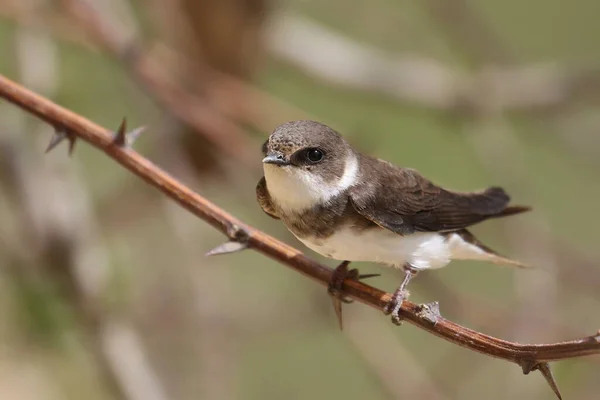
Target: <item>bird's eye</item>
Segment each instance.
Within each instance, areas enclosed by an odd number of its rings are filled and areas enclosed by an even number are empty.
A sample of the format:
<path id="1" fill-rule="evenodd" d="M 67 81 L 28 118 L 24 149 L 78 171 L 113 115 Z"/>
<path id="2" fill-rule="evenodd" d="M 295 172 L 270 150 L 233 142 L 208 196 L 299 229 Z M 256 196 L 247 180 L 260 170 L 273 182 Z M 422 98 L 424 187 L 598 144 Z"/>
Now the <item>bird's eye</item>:
<path id="1" fill-rule="evenodd" d="M 311 148 L 306 151 L 306 156 L 307 160 L 313 163 L 316 163 L 322 160 L 324 156 L 324 153 L 320 150 L 315 148 Z"/>

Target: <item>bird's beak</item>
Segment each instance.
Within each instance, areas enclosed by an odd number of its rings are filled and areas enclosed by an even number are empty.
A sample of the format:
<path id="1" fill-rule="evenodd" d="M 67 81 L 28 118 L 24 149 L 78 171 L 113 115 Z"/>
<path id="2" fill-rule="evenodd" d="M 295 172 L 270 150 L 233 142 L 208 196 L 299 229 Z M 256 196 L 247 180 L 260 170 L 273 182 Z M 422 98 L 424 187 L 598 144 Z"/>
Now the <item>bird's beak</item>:
<path id="1" fill-rule="evenodd" d="M 268 164 L 272 164 L 280 166 L 290 165 L 290 161 L 286 160 L 284 155 L 280 153 L 269 153 L 262 161 L 263 163 Z"/>

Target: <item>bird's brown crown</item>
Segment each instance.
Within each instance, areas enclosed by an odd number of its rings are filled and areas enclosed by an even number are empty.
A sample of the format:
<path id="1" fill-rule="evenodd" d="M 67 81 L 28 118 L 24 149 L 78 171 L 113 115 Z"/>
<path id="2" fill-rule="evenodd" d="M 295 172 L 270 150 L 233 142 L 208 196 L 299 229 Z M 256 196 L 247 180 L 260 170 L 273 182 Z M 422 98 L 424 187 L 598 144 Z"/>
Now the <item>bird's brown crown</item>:
<path id="1" fill-rule="evenodd" d="M 343 155 L 349 146 L 340 134 L 326 125 L 315 121 L 307 120 L 300 120 L 285 123 L 276 128 L 265 143 L 263 147 L 263 153 L 276 152 L 289 156 L 299 150 L 310 147 L 319 148 L 325 152 L 330 154 L 334 152 L 339 155 Z"/>

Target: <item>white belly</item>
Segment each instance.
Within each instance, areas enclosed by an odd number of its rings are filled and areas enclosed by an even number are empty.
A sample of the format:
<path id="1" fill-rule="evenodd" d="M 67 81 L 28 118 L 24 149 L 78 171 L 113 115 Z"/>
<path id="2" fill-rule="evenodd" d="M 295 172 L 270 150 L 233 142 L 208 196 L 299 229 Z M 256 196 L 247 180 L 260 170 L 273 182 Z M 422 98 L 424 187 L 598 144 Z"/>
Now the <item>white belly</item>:
<path id="1" fill-rule="evenodd" d="M 402 236 L 383 229 L 370 229 L 359 233 L 347 228 L 343 228 L 333 235 L 326 239 L 308 238 L 299 238 L 305 245 L 323 256 L 339 260 L 376 262 L 401 267 L 408 262 L 415 268 L 419 269 L 440 268 L 445 266 L 449 263 L 456 248 L 456 240 L 449 240 L 438 233 L 417 233 L 410 235 Z"/>

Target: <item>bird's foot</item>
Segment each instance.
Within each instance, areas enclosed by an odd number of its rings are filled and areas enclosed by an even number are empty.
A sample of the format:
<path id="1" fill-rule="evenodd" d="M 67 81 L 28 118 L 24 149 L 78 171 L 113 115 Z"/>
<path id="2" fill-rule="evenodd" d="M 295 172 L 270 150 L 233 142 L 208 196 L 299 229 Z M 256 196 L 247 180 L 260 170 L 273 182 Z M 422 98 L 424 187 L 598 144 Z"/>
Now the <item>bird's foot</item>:
<path id="1" fill-rule="evenodd" d="M 381 275 L 379 274 L 360 274 L 358 269 L 354 269 L 348 270 L 349 261 L 344 261 L 335 269 L 331 278 L 328 284 L 328 294 L 331 296 L 335 312 L 337 316 L 340 329 L 342 329 L 342 303 L 349 304 L 354 301 L 343 293 L 342 286 L 345 279 L 360 280 Z"/>
<path id="2" fill-rule="evenodd" d="M 391 315 L 391 321 L 396 325 L 401 326 L 403 319 L 400 315 L 400 311 L 404 300 L 408 298 L 409 293 L 406 289 L 400 290 L 400 287 L 393 295 L 392 299 L 387 303 L 383 310 L 385 315 Z"/>
<path id="3" fill-rule="evenodd" d="M 388 315 L 391 314 L 391 318 L 392 322 L 396 325 L 402 325 L 402 319 L 400 316 L 400 312 L 403 302 L 408 298 L 409 294 L 408 290 L 406 289 L 409 283 L 412 279 L 419 271 L 413 267 L 409 263 L 404 266 L 405 277 L 401 284 L 398 288 L 394 293 L 391 300 L 387 303 L 383 310 L 384 314 Z"/>

